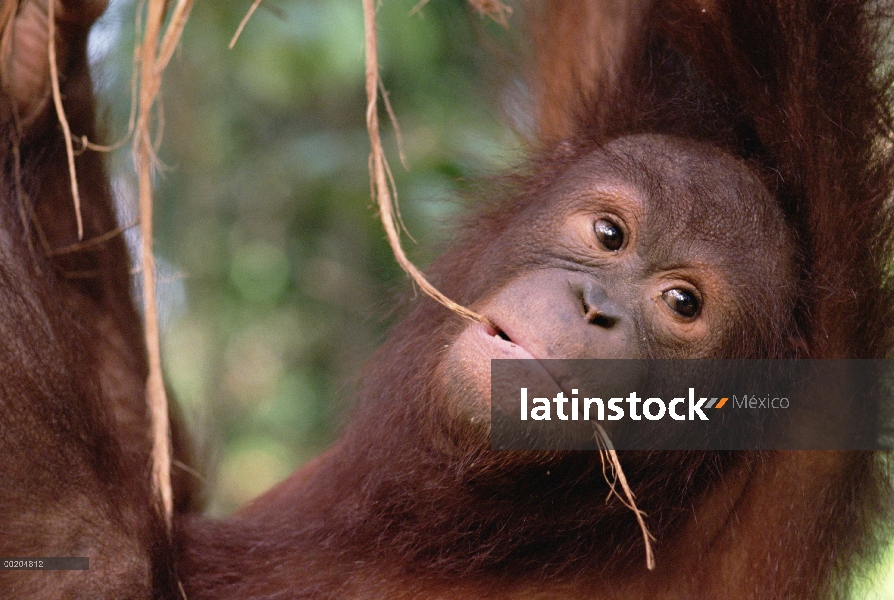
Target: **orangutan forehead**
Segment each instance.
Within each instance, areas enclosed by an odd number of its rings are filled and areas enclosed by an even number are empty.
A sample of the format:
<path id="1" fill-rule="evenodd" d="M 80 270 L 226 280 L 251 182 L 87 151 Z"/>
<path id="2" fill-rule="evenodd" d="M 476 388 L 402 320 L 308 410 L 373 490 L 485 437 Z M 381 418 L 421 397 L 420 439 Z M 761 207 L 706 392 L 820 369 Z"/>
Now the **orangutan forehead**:
<path id="1" fill-rule="evenodd" d="M 669 136 L 643 134 L 619 138 L 592 152 L 566 173 L 564 184 L 581 196 L 589 196 L 600 202 L 609 201 L 613 204 L 625 206 L 637 215 L 640 226 L 658 233 L 695 235 L 710 240 L 726 240 L 731 236 L 784 235 L 785 227 L 781 210 L 757 174 L 745 162 L 704 143 Z"/>

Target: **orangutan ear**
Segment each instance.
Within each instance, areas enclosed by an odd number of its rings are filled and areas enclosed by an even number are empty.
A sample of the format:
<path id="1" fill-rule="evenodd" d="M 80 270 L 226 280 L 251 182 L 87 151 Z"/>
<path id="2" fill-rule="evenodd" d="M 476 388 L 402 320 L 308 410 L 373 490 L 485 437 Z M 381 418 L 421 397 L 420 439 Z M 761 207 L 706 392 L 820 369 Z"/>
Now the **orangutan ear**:
<path id="1" fill-rule="evenodd" d="M 3 120 L 13 119 L 21 131 L 25 131 L 49 113 L 51 92 L 49 40 L 50 23 L 49 18 L 51 0 L 7 0 L 0 12 L 0 84 L 4 93 L 9 97 L 7 114 L 2 115 Z M 85 43 L 89 27 L 106 9 L 107 0 L 55 0 L 53 11 L 55 18 L 56 63 L 58 67 L 60 80 L 64 81 L 67 74 L 73 47 Z"/>

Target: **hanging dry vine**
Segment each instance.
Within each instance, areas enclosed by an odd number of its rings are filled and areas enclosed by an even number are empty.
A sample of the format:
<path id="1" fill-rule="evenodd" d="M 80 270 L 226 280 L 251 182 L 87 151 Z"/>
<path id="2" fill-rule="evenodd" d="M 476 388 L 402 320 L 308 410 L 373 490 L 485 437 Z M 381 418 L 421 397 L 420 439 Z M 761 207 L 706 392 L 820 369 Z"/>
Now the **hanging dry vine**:
<path id="1" fill-rule="evenodd" d="M 609 498 L 613 495 L 619 499 L 624 505 L 634 513 L 643 536 L 646 556 L 646 565 L 648 570 L 655 570 L 655 561 L 652 543 L 655 539 L 649 531 L 645 521 L 645 513 L 636 506 L 635 496 L 628 483 L 616 451 L 603 427 L 598 422 L 593 421 L 594 432 L 603 466 L 603 475 L 610 488 Z M 606 470 L 606 458 L 607 456 L 615 477 L 611 479 Z M 623 497 L 615 486 L 615 480 L 619 483 L 623 493 Z"/>
<path id="2" fill-rule="evenodd" d="M 377 45 L 376 14 L 375 0 L 363 0 L 365 29 L 366 65 L 366 82 L 367 102 L 366 119 L 371 145 L 369 162 L 372 196 L 379 209 L 381 221 L 385 230 L 388 241 L 398 263 L 420 288 L 424 293 L 454 312 L 469 319 L 492 325 L 487 318 L 455 302 L 443 294 L 428 281 L 425 276 L 409 259 L 403 250 L 400 238 L 399 214 L 389 166 L 384 151 L 379 129 L 378 112 L 378 102 L 380 85 Z"/>
<path id="3" fill-rule="evenodd" d="M 151 417 L 153 446 L 152 453 L 152 480 L 154 494 L 158 500 L 170 533 L 173 508 L 171 476 L 171 445 L 168 412 L 168 404 L 162 373 L 159 329 L 156 296 L 155 261 L 152 245 L 153 240 L 152 177 L 157 161 L 152 133 L 152 110 L 158 98 L 163 73 L 178 44 L 192 5 L 193 0 L 178 0 L 169 17 L 167 27 L 162 34 L 167 12 L 167 0 L 147 0 L 141 40 L 135 51 L 139 69 L 139 88 L 137 117 L 133 143 L 133 155 L 139 178 L 139 195 L 141 234 L 141 270 L 144 296 L 146 339 L 149 367 L 146 394 Z"/>
<path id="4" fill-rule="evenodd" d="M 48 0 L 48 55 L 52 96 L 57 115 L 63 134 L 70 178 L 70 183 L 76 220 L 78 241 L 83 239 L 83 222 L 81 210 L 81 203 L 74 158 L 74 153 L 71 130 L 64 110 L 60 88 L 57 60 L 56 41 L 55 31 L 56 27 L 55 16 L 56 0 Z"/>

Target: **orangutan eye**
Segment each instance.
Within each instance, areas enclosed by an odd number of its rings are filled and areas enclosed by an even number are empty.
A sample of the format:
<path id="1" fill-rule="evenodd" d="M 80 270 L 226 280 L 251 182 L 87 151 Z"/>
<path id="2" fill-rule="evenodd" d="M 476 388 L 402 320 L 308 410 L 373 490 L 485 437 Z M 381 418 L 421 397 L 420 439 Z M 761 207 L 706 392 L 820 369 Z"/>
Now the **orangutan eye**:
<path id="1" fill-rule="evenodd" d="M 620 249 L 624 241 L 624 237 L 623 232 L 619 226 L 611 221 L 604 219 L 598 219 L 594 225 L 594 230 L 597 238 L 602 246 L 607 250 L 614 251 Z"/>
<path id="2" fill-rule="evenodd" d="M 662 300 L 667 304 L 669 308 L 682 317 L 689 319 L 696 317 L 700 311 L 701 305 L 700 299 L 694 292 L 681 288 L 674 288 L 664 292 L 661 296 Z"/>

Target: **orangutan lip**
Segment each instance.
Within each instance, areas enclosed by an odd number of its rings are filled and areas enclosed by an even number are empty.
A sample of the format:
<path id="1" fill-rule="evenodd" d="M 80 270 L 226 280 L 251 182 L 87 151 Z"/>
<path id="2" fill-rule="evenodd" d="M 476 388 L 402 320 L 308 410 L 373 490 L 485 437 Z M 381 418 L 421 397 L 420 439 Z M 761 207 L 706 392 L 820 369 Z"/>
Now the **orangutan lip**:
<path id="1" fill-rule="evenodd" d="M 485 329 L 488 335 L 492 337 L 498 337 L 508 342 L 513 343 L 509 337 L 503 330 L 496 326 L 488 324 L 485 324 Z"/>
<path id="2" fill-rule="evenodd" d="M 483 324 L 483 331 L 497 343 L 504 346 L 508 344 L 510 356 L 506 358 L 518 360 L 523 360 L 534 361 L 538 363 L 539 367 L 546 376 L 553 381 L 558 388 L 568 394 L 563 385 L 553 372 L 548 368 L 541 359 L 535 356 L 523 345 L 516 341 L 495 322 L 491 319 L 493 325 Z"/>
<path id="3" fill-rule="evenodd" d="M 532 359 L 537 360 L 535 356 L 523 345 L 516 341 L 498 324 L 491 320 L 492 324 L 483 324 L 484 332 L 489 336 L 500 341 L 497 343 L 506 343 L 519 354 L 518 358 L 523 359 Z"/>

